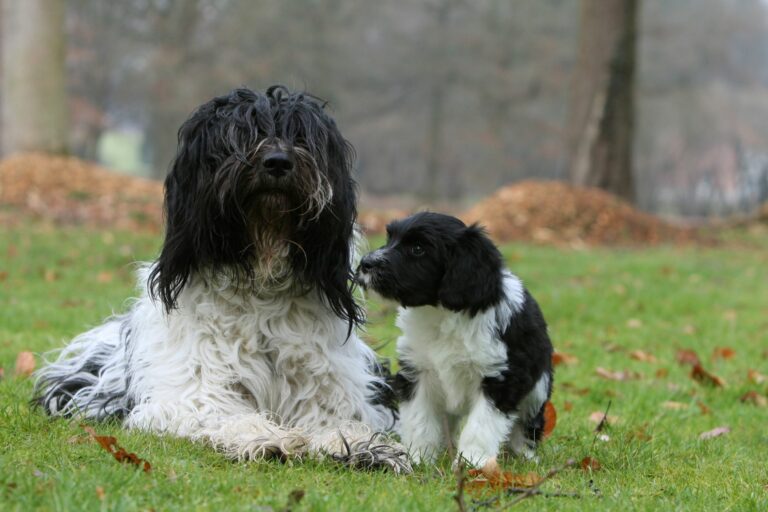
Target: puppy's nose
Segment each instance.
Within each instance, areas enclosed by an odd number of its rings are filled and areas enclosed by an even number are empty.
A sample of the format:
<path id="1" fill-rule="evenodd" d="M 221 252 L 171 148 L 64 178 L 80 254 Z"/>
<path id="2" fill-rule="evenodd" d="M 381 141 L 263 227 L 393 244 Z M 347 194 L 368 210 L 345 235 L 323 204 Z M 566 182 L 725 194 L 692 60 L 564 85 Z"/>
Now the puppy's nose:
<path id="1" fill-rule="evenodd" d="M 361 271 L 366 272 L 368 272 L 374 268 L 375 264 L 375 260 L 370 256 L 372 255 L 368 255 L 364 257 L 363 257 L 360 263 L 360 267 Z"/>
<path id="2" fill-rule="evenodd" d="M 275 178 L 279 178 L 285 176 L 293 167 L 293 160 L 290 155 L 282 151 L 272 151 L 263 157 L 262 163 L 264 170 Z"/>

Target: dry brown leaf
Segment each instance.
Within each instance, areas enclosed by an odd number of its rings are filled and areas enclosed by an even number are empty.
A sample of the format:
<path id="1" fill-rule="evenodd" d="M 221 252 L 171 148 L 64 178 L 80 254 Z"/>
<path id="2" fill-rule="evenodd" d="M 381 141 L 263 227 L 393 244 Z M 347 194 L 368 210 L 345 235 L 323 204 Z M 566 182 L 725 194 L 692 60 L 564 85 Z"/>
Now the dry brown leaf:
<path id="1" fill-rule="evenodd" d="M 101 501 L 103 501 L 105 497 L 105 492 L 102 486 L 97 486 L 95 490 L 96 492 L 97 498 Z"/>
<path id="2" fill-rule="evenodd" d="M 108 283 L 112 282 L 113 278 L 113 274 L 111 272 L 105 271 L 101 271 L 97 276 L 97 281 L 100 283 Z"/>
<path id="3" fill-rule="evenodd" d="M 627 321 L 627 326 L 628 328 L 637 329 L 642 327 L 643 323 L 640 319 L 632 318 Z"/>
<path id="4" fill-rule="evenodd" d="M 642 378 L 642 375 L 637 372 L 632 371 L 628 370 L 620 371 L 613 371 L 600 367 L 598 367 L 595 371 L 597 375 L 601 377 L 609 380 L 620 381 L 637 380 Z"/>
<path id="5" fill-rule="evenodd" d="M 723 379 L 705 370 L 700 364 L 696 364 L 693 368 L 691 372 L 690 377 L 701 384 L 706 385 L 710 385 L 716 387 L 725 387 L 726 383 Z"/>
<path id="6" fill-rule="evenodd" d="M 655 373 L 655 377 L 658 379 L 662 379 L 667 377 L 669 373 L 668 369 L 664 368 L 659 368 Z"/>
<path id="7" fill-rule="evenodd" d="M 757 391 L 751 390 L 746 393 L 740 397 L 740 401 L 744 403 L 749 403 L 756 406 L 760 407 L 764 407 L 768 406 L 768 398 L 758 393 Z"/>
<path id="8" fill-rule="evenodd" d="M 768 381 L 768 377 L 759 373 L 759 372 L 753 369 L 749 369 L 747 377 L 749 382 L 756 384 L 762 384 Z"/>
<path id="9" fill-rule="evenodd" d="M 569 401 L 565 400 L 563 404 L 563 409 L 567 412 L 569 412 L 573 410 L 573 403 Z"/>
<path id="10" fill-rule="evenodd" d="M 555 351 L 552 355 L 552 365 L 557 366 L 563 364 L 567 366 L 573 365 L 578 363 L 578 358 L 572 355 L 563 352 Z"/>
<path id="11" fill-rule="evenodd" d="M 694 325 L 688 324 L 684 326 L 682 330 L 684 334 L 691 335 L 695 334 L 697 332 L 697 328 Z"/>
<path id="12" fill-rule="evenodd" d="M 496 459 L 492 458 L 480 469 L 469 469 L 468 476 L 475 478 L 465 484 L 465 488 L 469 491 L 480 491 L 488 488 L 497 489 L 532 487 L 536 486 L 542 479 L 538 474 L 531 472 L 524 474 L 514 474 L 510 472 L 505 472 L 501 470 Z"/>
<path id="13" fill-rule="evenodd" d="M 712 410 L 705 404 L 701 401 L 699 399 L 696 403 L 701 413 L 705 415 L 711 414 Z"/>
<path id="14" fill-rule="evenodd" d="M 551 402 L 552 401 L 546 401 L 544 409 L 544 425 L 542 435 L 542 439 L 546 439 L 550 436 L 556 425 L 557 421 L 557 416 L 555 408 Z"/>
<path id="15" fill-rule="evenodd" d="M 563 382 L 559 384 L 563 389 L 571 393 L 581 396 L 586 396 L 591 392 L 591 388 L 580 388 L 569 382 Z"/>
<path id="16" fill-rule="evenodd" d="M 0 381 L 2 381 L 4 379 L 5 375 L 5 369 L 2 367 L 0 367 Z"/>
<path id="17" fill-rule="evenodd" d="M 688 409 L 689 405 L 689 404 L 673 401 L 667 401 L 662 403 L 662 407 L 665 409 L 674 410 L 683 410 Z"/>
<path id="18" fill-rule="evenodd" d="M 699 439 L 702 440 L 706 440 L 722 436 L 729 433 L 731 430 L 728 426 L 724 426 L 722 427 L 718 427 L 712 430 L 700 434 Z"/>
<path id="19" fill-rule="evenodd" d="M 730 360 L 735 356 L 735 352 L 732 348 L 728 347 L 717 347 L 713 350 L 712 359 L 714 360 L 721 359 L 726 360 Z"/>
<path id="20" fill-rule="evenodd" d="M 676 354 L 676 360 L 679 364 L 684 365 L 689 365 L 693 366 L 700 365 L 701 363 L 699 358 L 695 351 L 688 349 L 679 349 Z"/>
<path id="21" fill-rule="evenodd" d="M 58 276 L 54 269 L 46 269 L 44 272 L 44 280 L 47 282 L 53 282 L 57 280 Z"/>
<path id="22" fill-rule="evenodd" d="M 119 462 L 127 462 L 136 466 L 146 472 L 151 472 L 151 466 L 149 462 L 140 458 L 134 453 L 129 453 L 117 443 L 117 438 L 110 436 L 103 436 L 97 435 L 94 429 L 86 425 L 80 425 L 91 437 L 95 441 L 105 450 L 111 454 Z"/>
<path id="23" fill-rule="evenodd" d="M 652 363 L 656 363 L 658 362 L 655 356 L 642 350 L 635 350 L 630 353 L 630 357 L 635 360 Z"/>
<path id="24" fill-rule="evenodd" d="M 597 411 L 590 414 L 589 419 L 590 421 L 599 425 L 602 423 L 603 424 L 613 425 L 619 422 L 619 417 L 611 415 L 607 415 L 601 411 Z"/>
<path id="25" fill-rule="evenodd" d="M 8 272 L 6 271 L 0 271 L 0 282 L 6 281 L 8 276 Z"/>
<path id="26" fill-rule="evenodd" d="M 18 354 L 15 365 L 15 375 L 19 377 L 28 377 L 34 372 L 36 364 L 34 356 L 32 352 L 27 351 L 23 351 Z"/>
<path id="27" fill-rule="evenodd" d="M 599 461 L 591 457 L 587 456 L 582 459 L 580 463 L 580 466 L 583 471 L 597 471 L 601 469 L 601 465 Z"/>

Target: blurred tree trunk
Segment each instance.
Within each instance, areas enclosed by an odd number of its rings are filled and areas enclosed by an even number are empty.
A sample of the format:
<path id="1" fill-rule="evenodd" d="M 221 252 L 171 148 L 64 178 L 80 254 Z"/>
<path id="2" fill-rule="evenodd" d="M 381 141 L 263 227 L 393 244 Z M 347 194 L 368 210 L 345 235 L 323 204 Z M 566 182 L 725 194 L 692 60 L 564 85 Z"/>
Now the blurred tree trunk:
<path id="1" fill-rule="evenodd" d="M 2 38 L 2 151 L 4 155 L 20 151 L 41 151 L 53 153 L 65 153 L 68 148 L 68 114 L 65 73 L 64 0 L 2 0 L 1 28 Z"/>
<path id="2" fill-rule="evenodd" d="M 635 79 L 638 0 L 582 0 L 579 47 L 571 94 L 571 101 L 567 133 L 570 155 L 570 179 L 574 184 L 602 188 L 634 203 L 635 187 L 632 168 L 632 151 L 634 127 L 634 89 Z"/>

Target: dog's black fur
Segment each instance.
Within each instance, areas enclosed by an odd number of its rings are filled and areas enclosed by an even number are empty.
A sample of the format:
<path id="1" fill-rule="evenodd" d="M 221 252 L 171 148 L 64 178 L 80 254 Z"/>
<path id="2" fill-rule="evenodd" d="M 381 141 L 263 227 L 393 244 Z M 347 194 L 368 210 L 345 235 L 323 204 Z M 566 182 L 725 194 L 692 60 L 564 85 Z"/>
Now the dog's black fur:
<path id="1" fill-rule="evenodd" d="M 504 268 L 502 255 L 480 226 L 468 226 L 456 217 L 425 211 L 387 225 L 387 245 L 365 256 L 362 260 L 356 278 L 363 285 L 407 308 L 434 306 L 465 315 L 470 319 L 506 300 L 503 281 Z M 496 337 L 506 345 L 507 354 L 506 367 L 500 376 L 485 377 L 482 381 L 482 391 L 503 414 L 516 412 L 520 403 L 533 389 L 543 375 L 548 375 L 547 401 L 551 394 L 553 378 L 552 357 L 553 350 L 545 321 L 538 304 L 527 290 L 523 289 L 522 305 L 510 318 L 497 318 L 497 323 L 506 325 L 505 329 L 497 328 Z M 420 369 L 412 367 L 409 361 L 401 361 L 401 370 L 394 379 L 393 386 L 402 401 L 411 401 Z M 534 441 L 540 440 L 544 422 L 544 403 L 535 416 L 527 419 L 526 428 L 528 438 Z M 439 351 L 441 347 L 436 345 L 433 350 Z"/>
<path id="2" fill-rule="evenodd" d="M 333 311 L 352 326 L 361 322 L 363 317 L 350 289 L 351 265 L 350 246 L 356 214 L 356 185 L 351 175 L 354 149 L 342 136 L 334 121 L 324 110 L 325 103 L 308 93 L 292 92 L 281 86 L 272 86 L 264 94 L 241 88 L 213 99 L 199 107 L 181 127 L 178 134 L 178 151 L 165 183 L 166 238 L 159 258 L 148 283 L 153 296 L 160 299 L 167 310 L 175 309 L 178 295 L 191 276 L 214 266 L 218 272 L 231 270 L 232 278 L 246 284 L 254 279 L 253 262 L 261 257 L 254 235 L 268 237 L 270 233 L 257 233 L 256 228 L 275 222 L 275 209 L 290 217 L 283 225 L 291 227 L 291 232 L 278 234 L 291 240 L 292 276 L 300 278 L 307 287 L 321 290 Z M 330 203 L 316 209 L 304 200 L 314 192 L 307 187 L 324 187 L 333 191 Z M 316 175 L 328 181 L 317 181 Z"/>

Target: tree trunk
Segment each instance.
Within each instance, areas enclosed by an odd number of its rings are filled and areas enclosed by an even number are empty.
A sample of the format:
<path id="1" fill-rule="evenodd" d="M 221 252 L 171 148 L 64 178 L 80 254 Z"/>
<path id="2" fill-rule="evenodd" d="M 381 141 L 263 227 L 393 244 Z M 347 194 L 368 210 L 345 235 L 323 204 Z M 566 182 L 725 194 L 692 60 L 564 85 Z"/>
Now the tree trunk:
<path id="1" fill-rule="evenodd" d="M 638 0 L 582 0 L 579 49 L 572 87 L 570 112 L 567 132 L 570 156 L 570 179 L 574 184 L 601 188 L 632 202 L 635 200 L 635 187 L 632 168 L 632 147 L 634 127 L 634 95 Z"/>
<path id="2" fill-rule="evenodd" d="M 64 5 L 62 0 L 2 0 L 2 90 L 2 151 L 4 155 L 21 151 L 40 151 L 52 153 L 65 153 L 68 148 L 68 114 L 65 75 Z"/>

